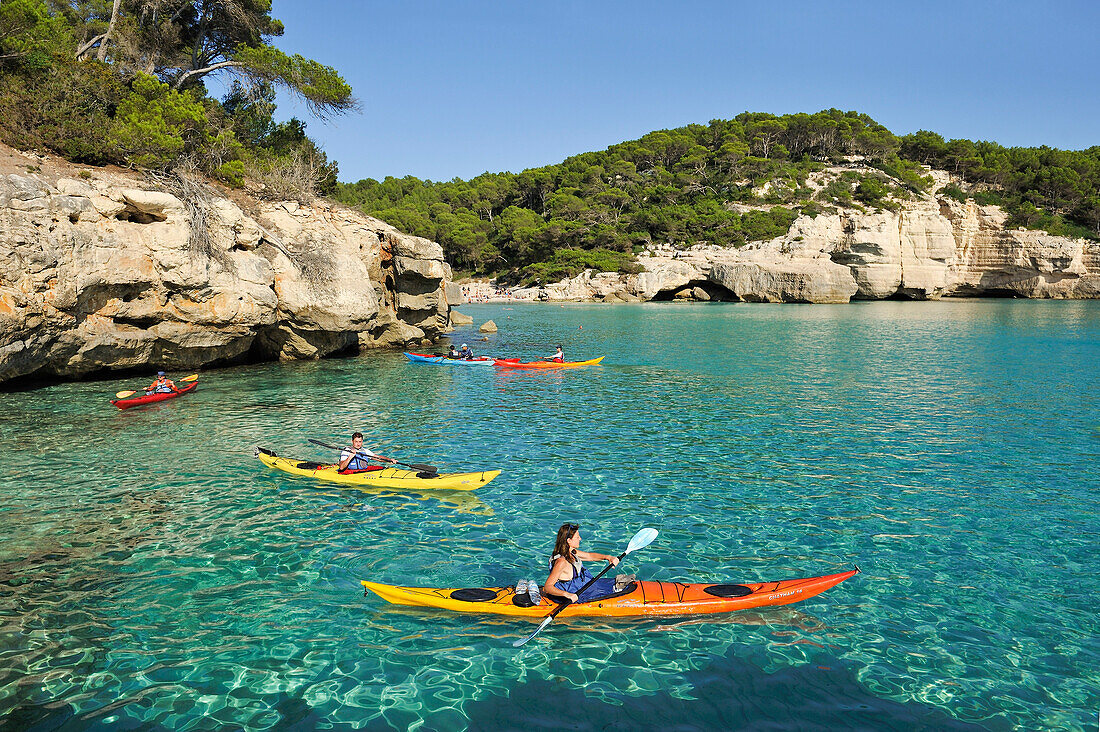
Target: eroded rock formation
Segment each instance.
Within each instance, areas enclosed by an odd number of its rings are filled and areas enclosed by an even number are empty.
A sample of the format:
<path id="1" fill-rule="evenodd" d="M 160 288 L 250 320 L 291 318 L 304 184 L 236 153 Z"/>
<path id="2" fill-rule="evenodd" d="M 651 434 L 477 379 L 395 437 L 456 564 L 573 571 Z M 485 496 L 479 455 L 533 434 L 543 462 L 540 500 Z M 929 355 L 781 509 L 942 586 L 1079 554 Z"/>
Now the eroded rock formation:
<path id="1" fill-rule="evenodd" d="M 612 301 L 681 299 L 771 302 L 842 303 L 855 299 L 933 299 L 945 297 L 984 296 L 1040 298 L 1100 298 L 1100 242 L 1052 236 L 1044 232 L 1005 228 L 1006 214 L 1001 208 L 928 195 L 904 204 L 900 210 L 859 213 L 850 211 L 798 218 L 783 237 L 734 250 L 704 245 L 681 250 L 661 246 L 638 257 L 644 272 L 630 275 L 589 272 L 526 294 L 548 300 L 599 300 Z"/>
<path id="2" fill-rule="evenodd" d="M 451 276 L 438 243 L 403 234 L 381 221 L 329 204 L 235 202 L 202 187 L 188 194 L 143 184 L 135 175 L 97 170 L 82 179 L 39 171 L 0 175 L 0 382 L 21 376 L 74 377 L 100 371 L 154 366 L 185 368 L 244 360 L 315 358 L 347 350 L 433 339 L 450 329 L 446 282 Z"/>

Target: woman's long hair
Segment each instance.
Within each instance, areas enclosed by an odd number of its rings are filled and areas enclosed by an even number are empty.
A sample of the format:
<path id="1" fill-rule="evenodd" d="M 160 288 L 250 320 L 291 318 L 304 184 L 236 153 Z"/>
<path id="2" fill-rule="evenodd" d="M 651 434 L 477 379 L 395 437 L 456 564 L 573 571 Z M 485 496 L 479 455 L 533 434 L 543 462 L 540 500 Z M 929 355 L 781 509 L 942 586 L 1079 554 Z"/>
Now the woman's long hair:
<path id="1" fill-rule="evenodd" d="M 557 533 L 554 549 L 552 557 L 560 555 L 572 564 L 576 564 L 576 558 L 573 550 L 568 545 L 568 541 L 579 529 L 578 524 L 566 523 L 561 526 Z"/>

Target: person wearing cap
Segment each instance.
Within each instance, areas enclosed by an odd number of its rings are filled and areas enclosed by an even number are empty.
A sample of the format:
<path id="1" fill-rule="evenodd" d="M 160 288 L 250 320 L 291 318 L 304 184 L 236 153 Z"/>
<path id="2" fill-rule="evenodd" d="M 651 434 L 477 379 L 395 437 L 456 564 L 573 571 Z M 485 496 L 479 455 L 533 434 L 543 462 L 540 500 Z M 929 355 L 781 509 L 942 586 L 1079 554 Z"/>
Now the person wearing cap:
<path id="1" fill-rule="evenodd" d="M 581 540 L 579 524 L 566 523 L 559 528 L 555 542 L 554 552 L 550 560 L 550 570 L 548 579 L 542 589 L 542 594 L 567 599 L 573 602 L 583 602 L 608 596 L 616 592 L 616 580 L 609 578 L 600 578 L 578 596 L 579 591 L 593 579 L 593 575 L 583 566 L 583 560 L 608 562 L 612 566 L 616 566 L 620 560 L 616 556 L 578 550 Z"/>
<path id="2" fill-rule="evenodd" d="M 469 360 L 473 359 L 474 355 L 471 349 L 467 344 L 463 343 L 460 350 L 459 349 L 458 357 L 462 359 Z"/>
<path id="3" fill-rule="evenodd" d="M 157 371 L 157 377 L 151 385 L 145 389 L 147 394 L 160 393 L 178 393 L 178 390 L 173 382 L 167 378 L 165 371 Z"/>
<path id="4" fill-rule="evenodd" d="M 557 346 L 555 354 L 547 357 L 549 361 L 560 363 L 564 363 L 564 354 L 563 349 L 561 345 Z"/>

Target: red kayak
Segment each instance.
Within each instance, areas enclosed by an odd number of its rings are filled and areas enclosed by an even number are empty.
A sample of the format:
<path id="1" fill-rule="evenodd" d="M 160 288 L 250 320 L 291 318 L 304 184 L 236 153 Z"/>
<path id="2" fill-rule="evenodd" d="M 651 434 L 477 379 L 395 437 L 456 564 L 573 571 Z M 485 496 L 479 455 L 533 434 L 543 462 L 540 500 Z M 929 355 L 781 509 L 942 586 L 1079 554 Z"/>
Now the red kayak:
<path id="1" fill-rule="evenodd" d="M 198 383 L 195 381 L 176 392 L 160 393 L 130 397 L 125 399 L 117 399 L 111 400 L 112 404 L 120 409 L 124 409 L 167 400 L 192 392 L 197 388 Z"/>

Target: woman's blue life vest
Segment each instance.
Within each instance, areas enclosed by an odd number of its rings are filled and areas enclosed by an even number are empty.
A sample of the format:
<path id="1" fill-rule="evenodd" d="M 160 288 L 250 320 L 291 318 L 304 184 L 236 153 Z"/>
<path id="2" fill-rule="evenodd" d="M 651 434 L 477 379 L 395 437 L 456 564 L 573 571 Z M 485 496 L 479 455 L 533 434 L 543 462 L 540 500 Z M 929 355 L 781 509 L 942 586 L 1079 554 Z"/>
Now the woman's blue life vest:
<path id="1" fill-rule="evenodd" d="M 571 565 L 573 569 L 573 576 L 571 580 L 555 582 L 555 587 L 564 592 L 578 594 L 577 602 L 586 602 L 602 598 L 614 594 L 614 579 L 605 577 L 601 578 L 594 583 L 581 594 L 577 592 L 593 579 L 593 575 L 582 565 L 579 572 L 575 565 Z M 551 569 L 557 556 L 551 559 Z"/>

